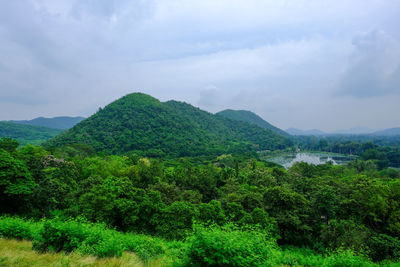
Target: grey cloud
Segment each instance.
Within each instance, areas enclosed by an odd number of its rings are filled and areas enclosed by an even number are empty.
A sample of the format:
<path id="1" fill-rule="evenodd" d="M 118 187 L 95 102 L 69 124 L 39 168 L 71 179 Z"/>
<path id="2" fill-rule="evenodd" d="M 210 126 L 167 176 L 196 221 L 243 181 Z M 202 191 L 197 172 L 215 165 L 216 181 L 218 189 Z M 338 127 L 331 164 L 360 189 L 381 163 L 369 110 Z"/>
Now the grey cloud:
<path id="1" fill-rule="evenodd" d="M 350 59 L 349 65 L 347 69 L 339 80 L 337 94 L 342 95 L 348 95 L 356 97 L 368 97 L 379 96 L 394 93 L 400 93 L 400 70 L 400 42 L 382 31 L 374 30 L 353 39 L 354 51 Z"/>
<path id="2" fill-rule="evenodd" d="M 399 77 L 399 63 L 395 51 L 399 51 L 397 31 L 399 3 L 389 0 L 372 1 L 356 0 L 237 1 L 125 0 L 0 0 L 0 113 L 1 119 L 10 119 L 10 113 L 23 119 L 36 115 L 47 116 L 74 114 L 88 116 L 98 108 L 130 92 L 140 90 L 163 100 L 174 99 L 197 104 L 202 108 L 213 112 L 228 108 L 252 110 L 282 128 L 294 127 L 316 128 L 322 126 L 345 128 L 349 125 L 338 125 L 356 109 L 370 110 L 371 104 L 363 106 L 363 102 L 377 99 L 374 95 L 389 94 L 398 91 Z M 399 96 L 385 98 L 373 106 L 387 108 L 387 124 L 396 120 L 393 110 L 398 110 L 398 101 L 387 102 Z M 341 117 L 335 111 L 335 103 L 345 106 L 346 114 Z M 352 39 L 355 33 L 375 28 L 381 29 L 386 32 L 369 32 Z M 346 69 L 346 61 L 353 46 L 354 52 Z M 350 96 L 372 96 L 357 99 L 356 106 Z M 342 90 L 333 87 L 339 79 Z M 334 90 L 342 96 L 332 99 Z M 324 108 L 330 103 L 331 107 L 329 114 Z M 340 78 L 339 74 L 342 69 L 348 70 Z M 359 93 L 355 88 L 363 88 Z M 382 121 L 374 118 L 375 123 Z"/>
<path id="3" fill-rule="evenodd" d="M 86 15 L 92 15 L 104 17 L 109 17 L 116 13 L 127 1 L 122 1 L 102 0 L 83 0 L 76 2 L 71 11 L 71 15 L 77 18 L 81 18 Z"/>
<path id="4" fill-rule="evenodd" d="M 219 93 L 217 87 L 213 85 L 207 85 L 205 89 L 201 90 L 199 94 L 200 94 L 199 98 L 197 102 L 199 105 L 204 106 L 210 108 L 215 107 L 221 99 L 219 96 Z"/>
<path id="5" fill-rule="evenodd" d="M 45 29 L 48 25 L 47 17 L 35 10 L 35 8 L 29 2 L 23 1 L 2 1 L 0 5 L 0 22 L 3 29 L 3 37 L 13 42 L 18 45 L 20 49 L 29 52 L 30 57 L 34 59 L 37 63 L 52 69 L 56 68 L 63 69 L 67 66 L 65 63 L 66 59 L 62 57 L 61 49 L 56 43 L 52 37 L 47 34 Z"/>
<path id="6" fill-rule="evenodd" d="M 123 19 L 125 21 L 122 23 L 136 22 L 145 18 L 149 17 L 153 15 L 155 9 L 155 5 L 154 0 L 137 0 L 133 1 L 127 0 L 78 0 L 72 7 L 68 14 L 75 18 L 81 20 L 85 20 L 87 17 L 92 18 L 94 17 L 98 19 L 102 20 L 106 19 L 106 22 L 117 24 Z"/>

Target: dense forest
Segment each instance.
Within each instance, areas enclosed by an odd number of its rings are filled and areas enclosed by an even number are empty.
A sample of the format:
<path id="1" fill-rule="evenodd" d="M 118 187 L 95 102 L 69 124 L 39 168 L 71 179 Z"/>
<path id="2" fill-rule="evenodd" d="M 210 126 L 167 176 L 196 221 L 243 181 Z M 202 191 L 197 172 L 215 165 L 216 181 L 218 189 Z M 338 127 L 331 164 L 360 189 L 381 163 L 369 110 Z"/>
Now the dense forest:
<path id="1" fill-rule="evenodd" d="M 400 170 L 395 168 L 400 166 L 399 137 L 381 137 L 373 139 L 361 136 L 316 137 L 279 135 L 279 132 L 263 128 L 241 118 L 228 118 L 206 112 L 185 103 L 175 101 L 161 102 L 145 94 L 130 94 L 112 103 L 68 130 L 40 145 L 21 144 L 15 139 L 4 137 L 0 139 L 0 237 L 32 242 L 15 245 L 11 239 L 8 244 L 16 247 L 29 246 L 39 253 L 54 252 L 72 253 L 70 257 L 89 254 L 100 258 L 117 257 L 129 262 L 128 253 L 134 253 L 144 264 L 171 266 L 398 266 L 400 258 Z M 357 155 L 356 159 L 345 165 L 296 163 L 289 169 L 261 159 L 260 153 L 274 153 L 278 151 L 295 151 L 295 149 L 334 152 Z M 11 256 L 3 259 L 9 266 L 14 264 Z M 31 130 L 29 125 L 18 125 Z"/>
<path id="2" fill-rule="evenodd" d="M 30 236 L 29 224 L 39 226 L 34 222 L 25 223 L 27 237 L 36 240 L 36 250 L 70 250 L 74 248 L 85 249 L 78 243 L 70 243 L 68 236 L 87 228 L 101 230 L 95 225 L 91 226 L 87 223 L 101 223 L 122 232 L 143 234 L 163 239 L 167 242 L 177 241 L 181 249 L 174 252 L 176 262 L 183 264 L 198 261 L 199 265 L 207 265 L 206 255 L 200 255 L 203 249 L 212 249 L 208 253 L 218 262 L 218 252 L 233 261 L 231 266 L 244 266 L 265 265 L 270 259 L 268 250 L 260 253 L 260 249 L 284 249 L 282 253 L 290 253 L 302 255 L 292 259 L 296 265 L 307 255 L 326 255 L 321 261 L 327 260 L 333 251 L 345 251 L 358 262 L 360 267 L 370 261 L 397 260 L 400 255 L 400 217 L 400 170 L 384 168 L 380 170 L 374 161 L 358 159 L 347 166 L 321 165 L 317 166 L 299 163 L 287 170 L 279 166 L 250 157 L 237 157 L 227 154 L 216 157 L 191 157 L 171 159 L 156 159 L 144 158 L 133 153 L 128 156 L 104 155 L 98 154 L 84 146 L 72 146 L 51 152 L 42 147 L 29 145 L 18 148 L 18 141 L 2 138 L 0 144 L 1 213 L 35 219 L 48 218 L 39 232 L 39 238 Z M 223 248 L 213 247 L 219 238 L 227 238 L 227 245 L 239 253 L 258 254 L 251 262 L 240 262 L 229 258 Z M 14 237 L 13 226 L 25 224 L 3 216 L 0 226 L 0 233 L 4 236 Z M 103 256 L 123 251 L 128 247 L 113 248 L 107 253 L 98 248 L 94 241 L 92 250 L 88 250 L 84 233 L 81 241 L 86 247 L 86 253 Z M 256 247 L 241 252 L 242 241 Z M 69 218 L 85 218 L 86 223 L 67 222 Z M 230 238 L 237 238 L 236 243 L 229 244 Z M 67 236 L 56 239 L 57 232 Z M 294 248 L 302 248 L 295 253 Z"/>

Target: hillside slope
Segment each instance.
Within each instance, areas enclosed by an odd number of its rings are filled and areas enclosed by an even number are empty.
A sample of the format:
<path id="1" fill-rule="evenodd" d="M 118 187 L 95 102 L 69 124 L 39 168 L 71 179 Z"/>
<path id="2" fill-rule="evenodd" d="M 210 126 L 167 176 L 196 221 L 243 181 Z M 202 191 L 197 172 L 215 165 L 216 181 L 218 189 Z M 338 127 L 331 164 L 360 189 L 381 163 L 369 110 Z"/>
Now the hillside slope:
<path id="1" fill-rule="evenodd" d="M 250 111 L 244 110 L 236 110 L 226 109 L 215 114 L 231 119 L 257 125 L 262 128 L 271 130 L 272 131 L 278 134 L 285 136 L 290 136 L 286 132 L 274 126 L 266 121 L 256 114 Z"/>
<path id="2" fill-rule="evenodd" d="M 7 137 L 17 139 L 21 145 L 30 144 L 37 145 L 41 143 L 46 140 L 54 137 L 64 130 L 37 126 L 28 125 L 24 125 L 10 122 L 0 121 L 0 137 Z"/>
<path id="3" fill-rule="evenodd" d="M 187 156 L 217 154 L 231 152 L 238 152 L 282 148 L 292 144 L 289 140 L 267 129 L 263 129 L 257 126 L 246 123 L 241 123 L 219 116 L 214 115 L 185 103 L 174 101 L 162 102 L 148 95 L 140 93 L 134 93 L 125 96 L 113 102 L 90 117 L 58 136 L 46 142 L 47 146 L 56 147 L 76 143 L 82 143 L 89 144 L 98 151 L 102 151 L 106 153 L 124 153 L 130 151 L 144 151 L 146 155 L 155 156 L 169 155 L 178 156 Z"/>
<path id="4" fill-rule="evenodd" d="M 74 117 L 62 116 L 60 117 L 48 118 L 40 117 L 30 120 L 14 120 L 9 122 L 11 122 L 21 124 L 37 126 L 41 126 L 51 128 L 59 129 L 63 129 L 65 130 L 71 128 L 75 125 L 86 118 L 82 117 Z"/>

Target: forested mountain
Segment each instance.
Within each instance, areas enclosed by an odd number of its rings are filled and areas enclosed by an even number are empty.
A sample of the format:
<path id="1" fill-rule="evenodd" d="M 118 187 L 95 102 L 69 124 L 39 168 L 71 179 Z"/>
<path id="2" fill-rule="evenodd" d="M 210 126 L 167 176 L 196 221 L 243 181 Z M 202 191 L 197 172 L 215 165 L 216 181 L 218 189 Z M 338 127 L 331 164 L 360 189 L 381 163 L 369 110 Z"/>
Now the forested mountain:
<path id="1" fill-rule="evenodd" d="M 9 121 L 15 123 L 28 125 L 39 126 L 58 129 L 63 129 L 65 130 L 71 128 L 75 125 L 86 118 L 82 117 L 77 117 L 59 116 L 61 117 L 48 118 L 40 117 L 30 120 L 15 120 Z"/>
<path id="2" fill-rule="evenodd" d="M 238 110 L 226 109 L 215 114 L 231 119 L 257 125 L 265 129 L 268 129 L 278 134 L 285 136 L 290 136 L 286 132 L 272 125 L 253 112 L 245 110 Z"/>
<path id="3" fill-rule="evenodd" d="M 63 131 L 60 129 L 54 129 L 45 127 L 28 125 L 24 125 L 10 122 L 0 121 L 0 137 L 7 137 L 12 138 L 18 140 L 20 144 L 24 145 L 29 143 L 36 145 L 41 143 L 46 140 L 56 136 Z"/>
<path id="4" fill-rule="evenodd" d="M 58 147 L 70 144 L 82 143 L 90 145 L 97 151 L 102 151 L 106 153 L 122 153 L 130 151 L 145 151 L 145 155 L 156 156 L 169 155 L 173 156 L 204 155 L 262 150 L 283 148 L 291 145 L 291 141 L 284 137 L 270 130 L 244 122 L 239 122 L 220 116 L 214 115 L 185 103 L 174 101 L 162 102 L 148 95 L 140 93 L 134 93 L 125 96 L 115 101 L 80 123 L 45 144 L 50 147 Z"/>

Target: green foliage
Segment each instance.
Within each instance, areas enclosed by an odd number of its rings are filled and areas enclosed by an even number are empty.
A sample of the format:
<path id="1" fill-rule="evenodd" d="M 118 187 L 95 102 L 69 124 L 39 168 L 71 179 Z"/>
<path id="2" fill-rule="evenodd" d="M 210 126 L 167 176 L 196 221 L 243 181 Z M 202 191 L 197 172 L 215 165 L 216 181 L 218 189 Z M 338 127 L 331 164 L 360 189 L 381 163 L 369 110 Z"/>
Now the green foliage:
<path id="1" fill-rule="evenodd" d="M 161 211 L 161 213 L 153 219 L 156 225 L 156 230 L 159 234 L 168 238 L 175 239 L 181 239 L 187 236 L 192 227 L 193 220 L 198 217 L 198 209 L 192 204 L 188 202 L 181 201 L 175 202 Z"/>
<path id="2" fill-rule="evenodd" d="M 226 220 L 225 212 L 222 208 L 222 206 L 221 202 L 216 200 L 213 200 L 208 203 L 201 203 L 199 206 L 199 221 L 200 221 L 204 223 L 214 223 L 220 225 L 222 225 Z"/>
<path id="3" fill-rule="evenodd" d="M 6 151 L 0 148 L 0 183 L 1 189 L 0 193 L 3 197 L 3 195 L 9 195 L 7 196 L 18 195 L 31 194 L 33 189 L 36 185 L 33 180 L 31 175 L 26 167 L 24 162 L 14 158 L 13 156 Z"/>
<path id="4" fill-rule="evenodd" d="M 328 253 L 324 255 L 315 253 L 316 252 L 309 249 L 289 247 L 283 250 L 276 250 L 272 253 L 270 262 L 265 266 L 311 266 L 334 267 L 368 267 L 381 266 L 380 264 L 375 264 L 366 257 L 362 255 L 355 255 L 353 251 L 341 249 Z M 383 266 L 396 266 L 396 263 L 388 263 Z"/>
<path id="5" fill-rule="evenodd" d="M 383 234 L 377 234 L 377 235 L 370 237 L 370 239 L 366 242 L 370 251 L 370 257 L 375 261 L 381 261 L 387 259 L 399 259 L 400 257 L 400 239 L 398 238 Z"/>
<path id="6" fill-rule="evenodd" d="M 280 230 L 280 234 L 284 243 L 290 243 L 299 245 L 308 241 L 308 234 L 311 230 L 310 226 L 305 223 L 309 216 L 310 211 L 307 210 L 310 206 L 307 199 L 303 195 L 284 187 L 277 186 L 266 189 L 264 193 L 264 204 L 268 213 L 273 217 L 276 218 Z"/>
<path id="7" fill-rule="evenodd" d="M 89 238 L 91 229 L 89 225 L 77 222 L 71 221 L 67 222 L 63 222 L 56 220 L 48 220 L 44 221 L 42 230 L 40 231 L 40 235 L 34 244 L 34 249 L 42 252 L 47 251 L 51 251 L 58 252 L 62 251 L 71 252 L 79 247 L 85 240 Z M 99 232 L 93 231 L 94 235 Z M 96 236 L 95 239 L 98 240 L 99 236 Z"/>
<path id="8" fill-rule="evenodd" d="M 330 220 L 328 224 L 322 226 L 321 235 L 321 241 L 324 243 L 325 247 L 331 248 L 333 249 L 344 248 L 356 250 L 365 249 L 368 239 L 370 235 L 368 228 L 351 220 Z"/>
<path id="9" fill-rule="evenodd" d="M 207 227 L 196 225 L 193 234 L 183 242 L 168 241 L 148 236 L 129 233 L 122 233 L 108 228 L 103 224 L 94 224 L 79 220 L 63 220 L 55 219 L 38 222 L 12 217 L 0 217 L 0 238 L 9 238 L 33 240 L 33 248 L 39 251 L 60 251 L 69 252 L 74 251 L 100 257 L 119 257 L 126 251 L 133 252 L 145 261 L 160 257 L 169 258 L 168 263 L 177 266 L 296 266 L 352 266 L 398 266 L 398 262 L 385 261 L 381 264 L 375 264 L 361 253 L 356 254 L 350 250 L 341 248 L 324 254 L 319 254 L 310 249 L 291 247 L 283 249 L 278 248 L 272 233 L 257 227 L 240 227 L 230 224 L 221 227 L 214 225 Z M 372 242 L 376 242 L 377 255 L 386 255 L 386 251 L 398 253 L 398 242 L 387 236 L 381 236 Z M 393 242 L 397 242 L 396 246 Z"/>
<path id="10" fill-rule="evenodd" d="M 232 225 L 226 225 L 222 227 L 214 226 L 207 228 L 200 226 L 196 227 L 192 237 L 189 238 L 187 256 L 189 261 L 187 265 L 200 266 L 265 266 L 271 251 L 275 246 L 275 240 L 271 238 L 270 234 L 259 229 L 255 228 L 242 229 Z"/>
<path id="11" fill-rule="evenodd" d="M 26 196 L 31 195 L 34 189 L 37 185 L 31 175 L 26 166 L 24 162 L 14 158 L 10 153 L 3 149 L 0 149 L 0 201 L 1 203 L 0 208 L 0 212 L 18 212 L 22 210 L 23 205 L 24 201 L 26 204 Z"/>
<path id="12" fill-rule="evenodd" d="M 15 151 L 18 146 L 19 146 L 19 142 L 18 141 L 11 138 L 6 137 L 2 137 L 1 139 L 0 137 L 0 149 L 2 149 L 10 153 L 16 152 Z"/>
<path id="13" fill-rule="evenodd" d="M 54 250 L 75 250 L 100 256 L 119 255 L 129 247 L 146 257 L 167 248 L 162 245 L 153 247 L 141 246 L 140 236 L 128 241 L 107 229 L 104 225 L 120 230 L 162 237 L 169 240 L 184 240 L 192 235 L 194 221 L 207 225 L 224 225 L 232 222 L 242 227 L 258 227 L 275 238 L 280 245 L 305 246 L 322 253 L 339 250 L 351 250 L 355 257 L 366 255 L 376 261 L 398 259 L 400 228 L 400 171 L 395 169 L 378 170 L 371 158 L 365 161 L 360 159 L 347 166 L 296 164 L 288 170 L 267 164 L 254 158 L 225 154 L 215 157 L 170 158 L 163 160 L 143 158 L 135 152 L 125 156 L 115 156 L 76 154 L 67 155 L 60 150 L 54 155 L 42 148 L 29 145 L 10 152 L 0 150 L 1 181 L 14 189 L 5 191 L 6 186 L 2 186 L 1 213 L 17 214 L 38 219 L 44 217 L 60 219 L 46 224 L 45 241 L 35 243 Z M 80 226 L 76 221 L 65 227 L 59 221 L 83 216 L 92 223 L 103 223 L 103 226 Z M 322 264 L 328 262 L 333 256 L 314 255 L 309 257 Z M 180 241 L 171 250 L 181 259 L 183 246 Z M 63 233 L 59 245 L 47 243 L 58 233 Z M 291 257 L 282 252 L 285 256 L 282 264 L 289 264 Z M 273 260 L 279 253 L 275 250 L 269 260 Z"/>
<path id="14" fill-rule="evenodd" d="M 38 235 L 41 227 L 41 223 L 36 223 L 31 220 L 26 220 L 16 217 L 8 217 L 2 216 L 4 217 L 0 217 L 0 238 L 10 238 L 22 240 L 22 239 L 27 240 L 34 240 Z"/>
<path id="15" fill-rule="evenodd" d="M 57 219 L 43 221 L 43 225 L 37 237 L 34 241 L 33 248 L 41 252 L 48 251 L 54 251 L 56 252 L 63 251 L 67 252 L 78 251 L 84 254 L 94 255 L 100 257 L 106 257 L 121 256 L 124 251 L 130 251 L 134 252 L 144 260 L 157 256 L 165 252 L 166 246 L 162 240 L 156 239 L 143 235 L 125 234 L 106 228 L 104 224 L 92 224 L 75 220 L 61 221 Z"/>

